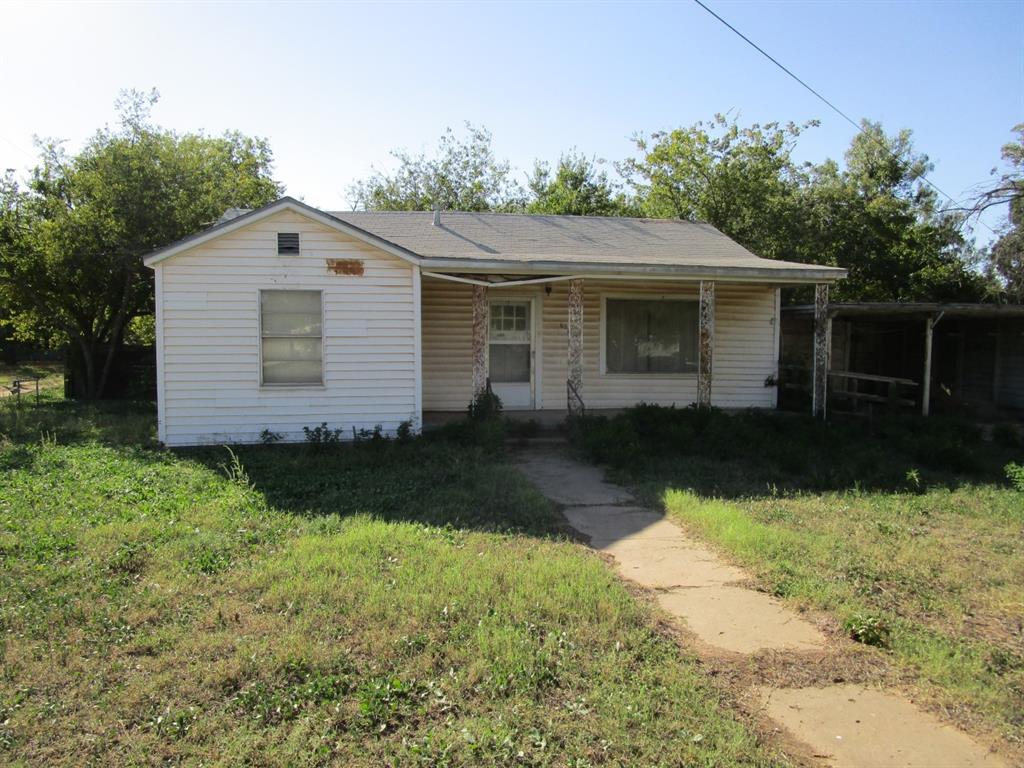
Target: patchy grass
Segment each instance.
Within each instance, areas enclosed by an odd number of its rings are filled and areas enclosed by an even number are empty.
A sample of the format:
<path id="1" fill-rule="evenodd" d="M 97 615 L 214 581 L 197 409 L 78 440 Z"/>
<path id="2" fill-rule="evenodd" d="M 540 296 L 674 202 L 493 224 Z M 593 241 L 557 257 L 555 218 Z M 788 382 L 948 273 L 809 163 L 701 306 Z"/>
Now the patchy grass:
<path id="1" fill-rule="evenodd" d="M 898 667 L 901 682 L 914 686 L 920 696 L 975 730 L 995 730 L 1024 752 L 1024 494 L 1011 486 L 1004 467 L 1024 449 L 1011 441 L 984 442 L 973 425 L 939 420 L 901 419 L 880 422 L 823 424 L 784 414 L 699 412 L 640 407 L 612 420 L 586 420 L 577 425 L 573 440 L 592 458 L 611 463 L 611 475 L 638 488 L 643 495 L 755 572 L 768 589 L 796 606 L 828 611 L 853 639 L 881 648 Z"/>
<path id="2" fill-rule="evenodd" d="M 116 764 L 443 765 L 622 765 L 765 766 L 782 764 L 724 706 L 693 660 L 655 630 L 649 610 L 634 600 L 599 559 L 560 537 L 560 517 L 496 452 L 469 441 L 455 442 L 449 436 L 314 450 L 305 446 L 267 446 L 182 452 L 159 451 L 152 442 L 152 413 L 132 405 L 81 406 L 52 400 L 42 407 L 0 410 L 0 763 L 48 765 Z"/>

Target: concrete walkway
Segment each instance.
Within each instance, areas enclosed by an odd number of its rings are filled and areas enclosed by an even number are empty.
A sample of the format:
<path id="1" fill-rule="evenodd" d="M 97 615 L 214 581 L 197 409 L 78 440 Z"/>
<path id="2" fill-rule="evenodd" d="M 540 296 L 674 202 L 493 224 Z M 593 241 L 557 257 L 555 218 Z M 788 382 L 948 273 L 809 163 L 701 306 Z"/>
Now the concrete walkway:
<path id="1" fill-rule="evenodd" d="M 767 594 L 745 587 L 751 575 L 723 561 L 717 554 L 656 511 L 637 506 L 628 490 L 604 481 L 601 469 L 570 459 L 564 452 L 548 449 L 531 449 L 521 452 L 517 466 L 547 498 L 560 505 L 570 525 L 589 538 L 591 547 L 613 556 L 620 575 L 654 591 L 661 607 L 684 622 L 697 639 L 699 652 L 706 656 L 733 656 L 740 660 L 763 651 L 808 652 L 808 665 L 828 651 L 825 636 L 812 624 Z M 922 711 L 902 697 L 862 686 L 836 685 L 819 688 L 760 689 L 755 692 L 767 716 L 807 746 L 807 756 L 818 764 L 843 768 L 1008 768 L 1005 762 L 966 735 Z"/>

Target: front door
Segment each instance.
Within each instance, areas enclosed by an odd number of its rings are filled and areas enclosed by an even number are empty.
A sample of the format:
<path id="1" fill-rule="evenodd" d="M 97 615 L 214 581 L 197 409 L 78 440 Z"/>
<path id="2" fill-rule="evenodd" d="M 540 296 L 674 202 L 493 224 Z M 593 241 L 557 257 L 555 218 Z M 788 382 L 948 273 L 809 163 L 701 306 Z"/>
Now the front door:
<path id="1" fill-rule="evenodd" d="M 534 408 L 533 359 L 533 331 L 532 302 L 528 300 L 509 300 L 491 300 L 488 348 L 489 376 L 492 389 L 506 409 L 530 409 Z"/>

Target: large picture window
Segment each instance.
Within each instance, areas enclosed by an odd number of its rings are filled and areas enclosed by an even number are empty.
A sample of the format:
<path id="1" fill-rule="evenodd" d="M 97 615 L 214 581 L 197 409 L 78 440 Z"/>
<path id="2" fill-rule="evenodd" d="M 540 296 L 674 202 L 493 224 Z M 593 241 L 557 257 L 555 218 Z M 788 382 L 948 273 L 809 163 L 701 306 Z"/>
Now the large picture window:
<path id="1" fill-rule="evenodd" d="M 698 364 L 698 302 L 681 300 L 619 299 L 607 298 L 605 309 L 605 367 L 608 374 L 672 374 L 696 372 Z"/>
<path id="2" fill-rule="evenodd" d="M 300 290 L 265 290 L 260 293 L 260 315 L 262 367 L 261 380 L 264 385 L 322 384 L 323 379 L 322 352 L 322 300 L 320 291 Z"/>

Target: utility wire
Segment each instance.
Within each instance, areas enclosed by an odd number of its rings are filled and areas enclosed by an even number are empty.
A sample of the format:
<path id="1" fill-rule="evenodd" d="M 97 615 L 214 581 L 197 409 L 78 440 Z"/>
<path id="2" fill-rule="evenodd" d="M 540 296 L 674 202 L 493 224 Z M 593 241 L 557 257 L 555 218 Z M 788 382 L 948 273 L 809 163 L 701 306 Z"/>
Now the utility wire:
<path id="1" fill-rule="evenodd" d="M 798 76 L 756 43 L 719 15 L 701 0 L 692 0 L 698 5 L 771 62 L 850 124 L 860 133 L 864 134 L 899 163 L 900 158 L 886 145 L 873 134 L 865 130 L 863 126 L 854 120 L 823 95 Z M 925 183 L 948 200 L 956 207 L 959 203 L 950 195 L 940 188 L 922 173 L 920 177 Z M 978 221 L 993 234 L 997 233 L 979 218 Z"/>

